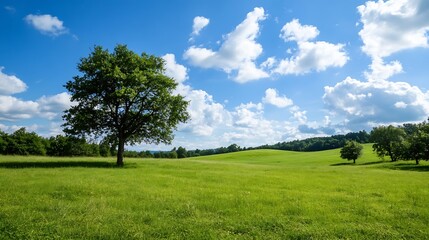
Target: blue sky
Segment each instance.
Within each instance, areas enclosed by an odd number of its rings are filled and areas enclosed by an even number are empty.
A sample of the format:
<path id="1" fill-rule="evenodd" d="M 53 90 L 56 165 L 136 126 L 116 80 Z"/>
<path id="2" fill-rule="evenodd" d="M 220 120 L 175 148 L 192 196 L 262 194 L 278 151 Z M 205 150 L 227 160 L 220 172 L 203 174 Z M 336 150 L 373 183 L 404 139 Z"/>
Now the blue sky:
<path id="1" fill-rule="evenodd" d="M 146 52 L 166 59 L 166 74 L 174 78 L 179 84 L 176 92 L 185 96 L 190 102 L 189 110 L 192 120 L 179 126 L 172 146 L 157 146 L 137 145 L 133 149 L 170 149 L 181 145 L 189 149 L 218 147 L 236 143 L 242 146 L 255 146 L 310 137 L 346 133 L 350 131 L 369 130 L 380 124 L 398 124 L 423 121 L 429 116 L 428 59 L 429 2 L 424 0 L 332 1 L 303 0 L 181 1 L 162 0 L 158 1 L 33 1 L 1 0 L 0 8 L 0 129 L 11 133 L 21 126 L 45 136 L 61 134 L 61 113 L 71 105 L 70 98 L 63 85 L 79 72 L 75 69 L 79 59 L 87 56 L 96 44 L 112 50 L 116 44 L 124 44 L 137 53 Z"/>

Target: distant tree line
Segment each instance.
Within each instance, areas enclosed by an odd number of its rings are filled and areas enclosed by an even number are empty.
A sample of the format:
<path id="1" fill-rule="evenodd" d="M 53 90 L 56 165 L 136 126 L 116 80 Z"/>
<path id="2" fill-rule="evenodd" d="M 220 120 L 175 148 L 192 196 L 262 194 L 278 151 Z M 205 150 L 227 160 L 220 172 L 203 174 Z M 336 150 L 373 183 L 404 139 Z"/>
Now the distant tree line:
<path id="1" fill-rule="evenodd" d="M 34 132 L 28 132 L 25 128 L 21 128 L 10 134 L 6 133 L 0 130 L 0 155 L 29 155 L 52 156 L 100 156 L 104 157 L 115 156 L 117 155 L 117 144 L 113 141 L 109 139 L 102 141 L 99 143 L 92 143 L 83 138 L 79 138 L 71 136 L 67 136 L 59 135 L 46 138 L 40 136 Z M 224 153 L 238 151 L 242 149 L 235 144 L 233 144 L 227 148 L 221 148 L 213 150 L 198 150 L 188 151 L 182 147 L 175 148 L 170 151 L 142 151 L 124 150 L 124 157 L 133 158 L 183 158 L 204 155 L 209 155 L 219 153 Z"/>
<path id="2" fill-rule="evenodd" d="M 10 135 L 0 130 L 0 154 L 7 155 L 37 155 L 60 156 L 100 156 L 100 150 L 104 147 L 94 143 L 88 143 L 85 139 L 73 137 L 68 137 L 60 135 L 48 138 L 44 138 L 33 132 L 27 132 L 25 128 L 20 128 Z"/>
<path id="3" fill-rule="evenodd" d="M 21 128 L 10 135 L 0 130 L 0 154 L 7 155 L 36 155 L 59 156 L 101 156 L 105 157 L 117 155 L 117 144 L 112 140 L 107 139 L 99 143 L 89 142 L 85 139 L 76 137 L 59 135 L 47 138 L 42 137 L 33 132 L 27 132 L 25 128 Z M 273 149 L 297 151 L 317 151 L 338 148 L 342 147 L 347 140 L 353 140 L 360 143 L 365 143 L 369 142 L 369 134 L 364 131 L 353 133 L 349 133 L 345 135 L 336 135 L 329 137 L 320 137 L 279 143 L 272 145 L 264 145 L 257 147 L 241 147 L 236 144 L 232 144 L 227 147 L 222 147 L 211 149 L 205 149 L 187 150 L 183 147 L 174 148 L 169 151 L 142 151 L 124 150 L 124 157 L 133 158 L 182 158 L 202 156 L 235 152 L 256 149 Z"/>
<path id="4" fill-rule="evenodd" d="M 317 151 L 333 149 L 340 148 L 344 146 L 347 141 L 354 141 L 358 143 L 370 143 L 370 135 L 365 131 L 360 131 L 358 132 L 354 132 L 348 133 L 344 135 L 335 135 L 327 137 L 318 137 L 310 138 L 302 140 L 296 140 L 288 142 L 280 142 L 276 144 L 272 145 L 263 145 L 259 147 L 256 147 L 256 149 L 273 149 L 295 151 Z"/>
<path id="5" fill-rule="evenodd" d="M 327 137 L 318 137 L 310 138 L 302 140 L 296 140 L 288 142 L 280 142 L 273 145 L 264 145 L 256 147 L 241 147 L 236 144 L 232 144 L 227 147 L 223 147 L 212 149 L 208 149 L 200 150 L 198 149 L 186 152 L 187 151 L 180 146 L 177 150 L 183 149 L 185 153 L 180 155 L 178 150 L 179 159 L 184 156 L 189 157 L 203 156 L 210 155 L 226 153 L 242 151 L 258 149 L 275 149 L 279 150 L 300 151 L 317 151 L 333 149 L 340 148 L 344 146 L 347 141 L 354 141 L 358 143 L 370 143 L 370 135 L 365 131 L 360 131 L 358 132 L 354 132 L 348 133 L 344 135 L 335 135 Z M 177 149 L 173 149 L 174 152 Z"/>
<path id="6" fill-rule="evenodd" d="M 103 141 L 99 143 L 92 143 L 83 138 L 79 138 L 71 136 L 58 135 L 47 138 L 42 137 L 33 132 L 27 132 L 25 128 L 21 128 L 10 134 L 6 133 L 0 130 L 0 154 L 5 155 L 30 155 L 53 156 L 116 156 L 116 146 L 113 144 L 106 141 Z M 127 151 L 128 157 L 134 156 L 134 152 L 130 151 Z M 141 157 L 141 154 L 135 157 Z"/>
<path id="7" fill-rule="evenodd" d="M 183 147 L 174 148 L 170 151 L 160 151 L 156 152 L 146 151 L 139 151 L 124 150 L 124 157 L 133 158 L 185 158 L 235 152 L 256 149 L 273 149 L 297 151 L 316 151 L 332 149 L 344 147 L 347 142 L 352 141 L 358 143 L 374 143 L 373 148 L 374 151 L 380 158 L 389 157 L 391 161 L 406 160 L 414 160 L 418 165 L 421 160 L 429 161 L 429 123 L 425 121 L 417 124 L 404 124 L 400 126 L 383 126 L 375 127 L 369 135 L 366 131 L 353 132 L 343 135 L 335 135 L 328 137 L 318 137 L 279 143 L 272 145 L 263 145 L 258 147 L 242 148 L 236 144 L 232 144 L 227 147 L 222 147 L 213 149 L 195 150 L 187 150 Z M 59 135 L 47 138 L 42 137 L 33 132 L 27 132 L 25 128 L 21 128 L 10 134 L 4 132 L 0 130 L 0 154 L 5 155 L 36 155 L 59 156 L 116 156 L 117 150 L 117 143 L 108 139 L 98 143 L 90 142 L 83 138 Z"/>

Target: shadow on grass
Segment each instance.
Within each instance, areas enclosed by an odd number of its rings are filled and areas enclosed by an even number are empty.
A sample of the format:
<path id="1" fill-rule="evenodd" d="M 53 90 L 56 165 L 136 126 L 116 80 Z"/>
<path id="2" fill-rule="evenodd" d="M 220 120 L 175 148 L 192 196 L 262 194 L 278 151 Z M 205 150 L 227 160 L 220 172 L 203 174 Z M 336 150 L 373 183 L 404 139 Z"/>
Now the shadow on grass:
<path id="1" fill-rule="evenodd" d="M 331 166 L 340 166 L 353 165 L 357 165 L 352 163 L 354 162 L 346 162 L 344 163 L 337 163 L 329 165 Z"/>
<path id="2" fill-rule="evenodd" d="M 366 162 L 358 165 L 373 165 L 385 163 L 385 161 L 377 161 L 375 162 Z"/>
<path id="3" fill-rule="evenodd" d="M 372 162 L 358 163 L 358 161 L 355 165 L 353 162 L 347 162 L 332 164 L 329 166 L 348 166 L 346 165 L 355 166 L 359 166 L 370 165 L 374 165 L 378 164 L 385 163 L 384 161 L 375 161 L 377 162 Z"/>
<path id="4" fill-rule="evenodd" d="M 388 165 L 385 167 L 390 169 L 397 170 L 414 171 L 423 172 L 428 172 L 429 170 L 429 165 L 419 165 L 407 163 L 407 164 L 402 163 L 398 163 L 393 165 Z"/>
<path id="5" fill-rule="evenodd" d="M 23 168 L 71 168 L 75 167 L 96 168 L 120 168 L 114 163 L 110 162 L 88 161 L 69 161 L 47 162 L 21 162 L 15 161 L 17 162 L 0 162 L 0 168 L 20 169 Z M 125 164 L 124 168 L 131 168 L 136 166 L 132 163 L 130 164 Z"/>

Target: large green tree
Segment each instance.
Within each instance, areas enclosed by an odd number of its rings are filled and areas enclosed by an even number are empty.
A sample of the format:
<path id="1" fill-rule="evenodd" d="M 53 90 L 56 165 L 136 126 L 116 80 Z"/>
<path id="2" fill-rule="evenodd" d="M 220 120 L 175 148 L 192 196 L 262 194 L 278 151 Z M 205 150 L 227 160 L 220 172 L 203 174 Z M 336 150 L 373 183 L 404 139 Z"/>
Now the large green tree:
<path id="1" fill-rule="evenodd" d="M 414 130 L 408 135 L 406 143 L 404 147 L 404 153 L 403 160 L 415 160 L 417 166 L 421 160 L 429 160 L 429 125 L 426 121 L 422 123 L 413 125 L 415 126 Z"/>
<path id="2" fill-rule="evenodd" d="M 383 158 L 386 155 L 390 157 L 392 161 L 397 161 L 401 157 L 403 149 L 402 150 L 404 138 L 407 136 L 404 129 L 396 127 L 390 125 L 388 126 L 382 126 L 376 127 L 371 131 L 370 138 L 371 141 L 374 142 L 373 149 L 379 157 Z"/>
<path id="3" fill-rule="evenodd" d="M 77 66 L 82 75 L 76 76 L 72 80 L 67 82 L 65 86 L 71 95 L 71 100 L 77 104 L 66 110 L 63 117 L 65 121 L 64 130 L 67 134 L 82 136 L 90 135 L 103 137 L 110 140 L 114 139 L 118 147 L 117 156 L 117 166 L 123 166 L 124 144 L 149 143 L 171 143 L 174 131 L 180 122 L 186 122 L 190 115 L 186 111 L 188 103 L 182 96 L 173 94 L 177 84 L 173 79 L 165 75 L 164 62 L 162 58 L 144 53 L 139 55 L 131 51 L 124 45 L 117 45 L 112 53 L 97 45 L 89 56 L 81 59 Z"/>
<path id="4" fill-rule="evenodd" d="M 344 159 L 351 160 L 353 160 L 354 165 L 356 160 L 357 159 L 362 155 L 362 151 L 363 149 L 362 145 L 358 143 L 355 141 L 346 141 L 345 145 L 343 147 L 340 151 L 340 157 Z"/>

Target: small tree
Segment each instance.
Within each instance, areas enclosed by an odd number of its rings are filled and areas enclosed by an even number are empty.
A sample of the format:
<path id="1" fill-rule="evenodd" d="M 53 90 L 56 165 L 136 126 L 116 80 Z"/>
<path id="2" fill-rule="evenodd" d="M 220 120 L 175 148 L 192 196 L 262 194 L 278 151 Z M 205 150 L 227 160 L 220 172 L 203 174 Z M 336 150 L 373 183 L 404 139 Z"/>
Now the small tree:
<path id="1" fill-rule="evenodd" d="M 227 147 L 229 153 L 230 152 L 235 152 L 240 151 L 240 147 L 236 144 L 231 144 L 231 145 Z"/>
<path id="2" fill-rule="evenodd" d="M 180 146 L 179 146 L 177 150 L 176 151 L 178 158 L 186 158 L 187 156 L 187 150 L 184 148 Z"/>
<path id="3" fill-rule="evenodd" d="M 340 154 L 341 158 L 349 160 L 353 160 L 354 165 L 356 160 L 357 159 L 362 155 L 362 151 L 363 149 L 362 145 L 358 143 L 355 141 L 347 141 L 343 147 L 340 151 Z"/>
<path id="4" fill-rule="evenodd" d="M 88 57 L 81 59 L 77 69 L 84 75 L 74 77 L 73 80 L 67 82 L 65 86 L 71 95 L 71 100 L 77 104 L 66 110 L 63 117 L 66 122 L 64 131 L 69 134 L 80 136 L 100 136 L 114 143 L 117 148 L 117 166 L 123 166 L 124 144 L 134 144 L 142 142 L 149 143 L 171 143 L 173 136 L 173 131 L 180 122 L 186 122 L 190 115 L 186 112 L 188 103 L 182 96 L 172 94 L 178 84 L 173 79 L 164 75 L 164 60 L 159 57 L 145 54 L 139 55 L 127 49 L 126 45 L 117 45 L 112 53 L 97 45 L 94 50 Z"/>

